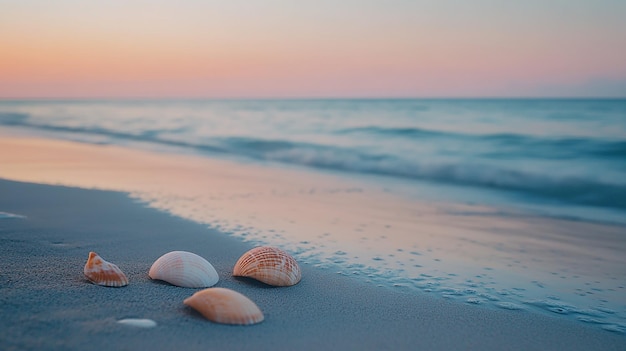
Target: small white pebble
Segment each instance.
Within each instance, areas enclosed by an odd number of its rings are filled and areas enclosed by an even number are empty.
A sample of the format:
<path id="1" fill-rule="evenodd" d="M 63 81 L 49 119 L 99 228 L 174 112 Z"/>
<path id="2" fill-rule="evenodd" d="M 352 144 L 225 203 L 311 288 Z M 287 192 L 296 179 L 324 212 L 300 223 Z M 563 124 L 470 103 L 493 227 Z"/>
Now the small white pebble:
<path id="1" fill-rule="evenodd" d="M 118 323 L 131 326 L 143 328 L 151 328 L 156 326 L 157 324 L 156 322 L 150 319 L 136 319 L 130 318 L 128 319 L 122 319 L 117 321 L 117 324 Z"/>

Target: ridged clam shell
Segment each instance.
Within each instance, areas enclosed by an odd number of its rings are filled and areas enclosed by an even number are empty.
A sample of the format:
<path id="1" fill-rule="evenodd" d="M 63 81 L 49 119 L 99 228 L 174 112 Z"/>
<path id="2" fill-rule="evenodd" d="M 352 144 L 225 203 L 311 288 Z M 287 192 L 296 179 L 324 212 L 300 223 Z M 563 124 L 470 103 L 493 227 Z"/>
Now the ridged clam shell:
<path id="1" fill-rule="evenodd" d="M 200 313 L 206 318 L 211 321 L 224 324 L 247 325 L 259 323 L 264 320 L 264 316 L 262 312 L 255 303 L 245 296 L 235 291 L 224 288 L 209 288 L 195 293 L 190 297 L 184 300 L 184 304 L 191 307 Z"/>
<path id="2" fill-rule="evenodd" d="M 301 279 L 301 271 L 299 266 L 295 259 L 283 250 L 274 247 L 261 246 L 252 249 L 242 255 L 236 263 L 233 270 L 233 275 L 253 278 L 264 283 L 275 286 L 289 286 L 297 284 Z"/>
<path id="3" fill-rule="evenodd" d="M 191 288 L 204 288 L 213 286 L 218 282 L 219 278 L 218 274 L 213 266 L 205 259 L 193 253 L 184 251 L 173 251 L 163 255 L 154 262 L 149 271 L 149 275 L 151 279 L 162 280 L 177 286 Z"/>
<path id="4" fill-rule="evenodd" d="M 112 287 L 120 287 L 128 285 L 129 281 L 125 274 L 120 270 L 118 266 L 103 259 L 95 252 L 90 252 L 89 257 L 84 267 L 84 275 L 88 280 L 97 285 Z"/>

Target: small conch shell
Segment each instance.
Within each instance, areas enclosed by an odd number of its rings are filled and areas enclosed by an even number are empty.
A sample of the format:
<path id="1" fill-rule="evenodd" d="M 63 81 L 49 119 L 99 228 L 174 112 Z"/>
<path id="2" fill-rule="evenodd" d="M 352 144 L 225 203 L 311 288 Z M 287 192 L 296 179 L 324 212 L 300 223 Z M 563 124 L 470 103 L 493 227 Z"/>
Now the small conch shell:
<path id="1" fill-rule="evenodd" d="M 149 276 L 151 279 L 162 280 L 177 286 L 191 288 L 204 288 L 213 286 L 218 282 L 219 278 L 218 274 L 213 266 L 205 259 L 193 253 L 184 251 L 173 251 L 163 255 L 154 262 L 149 271 Z"/>
<path id="2" fill-rule="evenodd" d="M 125 274 L 120 270 L 118 266 L 103 259 L 95 252 L 90 252 L 87 262 L 84 268 L 84 274 L 88 280 L 97 285 L 112 287 L 122 287 L 128 285 L 129 281 Z"/>
<path id="3" fill-rule="evenodd" d="M 283 250 L 274 247 L 261 246 L 252 249 L 242 255 L 236 263 L 233 270 L 233 275 L 253 278 L 264 283 L 275 286 L 291 286 L 297 284 L 301 279 L 301 271 L 299 266 L 295 259 Z"/>
<path id="4" fill-rule="evenodd" d="M 255 303 L 245 296 L 235 291 L 224 288 L 209 288 L 201 291 L 197 292 L 190 297 L 184 300 L 184 304 L 191 307 L 202 314 L 206 318 L 211 321 L 224 324 L 248 325 L 258 323 L 264 320 L 264 316 L 262 312 Z"/>

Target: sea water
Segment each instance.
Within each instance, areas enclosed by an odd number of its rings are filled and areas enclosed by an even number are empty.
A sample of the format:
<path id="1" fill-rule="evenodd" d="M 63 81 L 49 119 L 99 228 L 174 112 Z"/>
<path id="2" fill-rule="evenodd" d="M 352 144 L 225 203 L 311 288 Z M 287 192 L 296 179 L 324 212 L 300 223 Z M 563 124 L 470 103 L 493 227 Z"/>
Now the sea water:
<path id="1" fill-rule="evenodd" d="M 471 99 L 449 100 L 404 99 L 400 100 L 270 100 L 0 101 L 0 127 L 32 135 L 150 150 L 165 154 L 191 154 L 278 169 L 296 169 L 312 174 L 331 174 L 352 185 L 335 188 L 325 187 L 296 190 L 307 195 L 301 202 L 312 201 L 316 195 L 335 216 L 320 215 L 315 234 L 294 214 L 284 224 L 250 215 L 243 221 L 187 216 L 253 242 L 284 246 L 305 262 L 392 288 L 438 294 L 445 298 L 511 310 L 535 310 L 558 314 L 620 333 L 626 333 L 626 261 L 623 249 L 626 245 L 626 100 Z M 383 208 L 352 212 L 350 204 L 367 192 L 371 184 L 393 198 L 377 201 Z M 288 193 L 277 188 L 269 201 L 278 201 Z M 347 200 L 328 200 L 323 194 L 344 194 Z M 154 194 L 147 201 L 157 205 L 167 203 Z M 161 207 L 177 213 L 170 203 Z"/>

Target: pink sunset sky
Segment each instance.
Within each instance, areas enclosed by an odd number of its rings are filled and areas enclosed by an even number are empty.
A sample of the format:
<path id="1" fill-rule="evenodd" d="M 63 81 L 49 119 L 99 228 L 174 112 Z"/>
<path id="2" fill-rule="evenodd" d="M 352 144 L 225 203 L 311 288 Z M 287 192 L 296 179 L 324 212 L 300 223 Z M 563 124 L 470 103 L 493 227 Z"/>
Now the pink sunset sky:
<path id="1" fill-rule="evenodd" d="M 363 97 L 542 97 L 579 96 L 626 97 L 626 0 L 475 1 L 363 0 L 271 1 L 71 1 L 0 0 L 0 98 L 45 98 L 150 97 L 228 98 Z"/>

